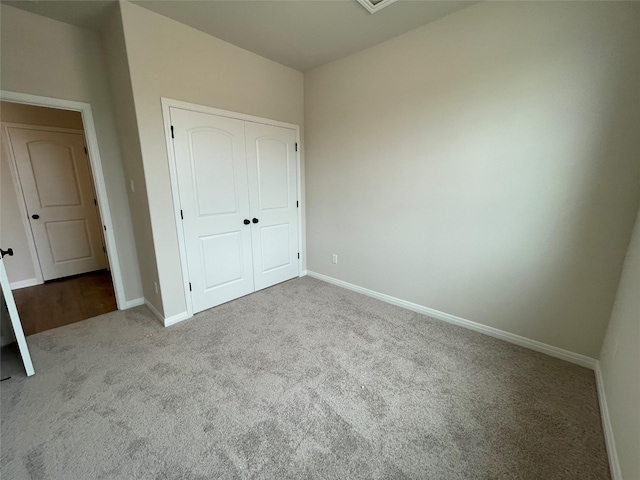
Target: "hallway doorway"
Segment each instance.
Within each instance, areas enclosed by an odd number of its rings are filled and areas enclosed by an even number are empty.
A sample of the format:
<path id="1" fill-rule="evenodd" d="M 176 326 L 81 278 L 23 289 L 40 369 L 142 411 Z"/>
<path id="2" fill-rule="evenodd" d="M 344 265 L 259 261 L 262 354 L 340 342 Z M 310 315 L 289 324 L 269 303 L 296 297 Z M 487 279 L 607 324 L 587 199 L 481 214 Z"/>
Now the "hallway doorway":
<path id="1" fill-rule="evenodd" d="M 92 166 L 86 144 L 82 112 L 2 101 L 0 107 L 2 126 L 2 214 L 0 218 L 0 239 L 3 246 L 12 248 L 14 255 L 5 259 L 5 264 L 25 334 L 29 335 L 85 319 L 117 309 L 113 280 L 110 272 Z"/>

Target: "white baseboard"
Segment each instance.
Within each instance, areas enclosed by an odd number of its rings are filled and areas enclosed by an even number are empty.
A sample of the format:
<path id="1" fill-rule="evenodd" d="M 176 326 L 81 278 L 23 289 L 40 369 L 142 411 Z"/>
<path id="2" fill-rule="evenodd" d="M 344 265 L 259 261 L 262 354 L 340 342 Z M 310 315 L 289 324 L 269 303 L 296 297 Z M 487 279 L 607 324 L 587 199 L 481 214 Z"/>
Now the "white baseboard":
<path id="1" fill-rule="evenodd" d="M 187 312 L 183 312 L 173 316 L 165 318 L 163 323 L 165 327 L 168 327 L 175 324 L 187 319 L 191 317 Z"/>
<path id="2" fill-rule="evenodd" d="M 156 308 L 145 298 L 144 303 L 147 307 L 162 324 L 164 325 L 164 318 Z"/>
<path id="3" fill-rule="evenodd" d="M 144 299 L 144 303 L 154 315 L 162 324 L 163 326 L 167 327 L 175 324 L 187 319 L 191 317 L 187 312 L 182 312 L 173 316 L 165 318 L 147 299 Z"/>
<path id="4" fill-rule="evenodd" d="M 11 290 L 15 290 L 29 287 L 38 285 L 43 283 L 44 282 L 40 282 L 37 278 L 32 278 L 30 279 L 23 280 L 21 281 L 11 282 L 10 285 Z"/>
<path id="5" fill-rule="evenodd" d="M 132 300 L 128 300 L 125 304 L 125 309 L 133 308 L 145 304 L 145 299 L 144 297 L 140 297 Z"/>
<path id="6" fill-rule="evenodd" d="M 309 275 L 308 274 L 308 270 L 302 270 L 299 276 L 301 277 Z"/>
<path id="7" fill-rule="evenodd" d="M 613 430 L 610 419 L 599 361 L 595 359 L 507 332 L 458 317 L 394 297 L 371 290 L 321 274 L 311 271 L 306 271 L 307 275 L 327 282 L 415 312 L 466 328 L 536 351 L 594 370 L 601 415 L 612 480 L 623 480 L 614 440 Z"/>
<path id="8" fill-rule="evenodd" d="M 308 276 L 354 291 L 409 310 L 475 331 L 539 352 L 588 368 L 595 370 L 598 361 L 592 358 L 540 342 L 492 327 L 468 320 L 394 297 L 381 293 L 308 270 Z"/>
<path id="9" fill-rule="evenodd" d="M 598 360 L 595 369 L 595 373 L 598 396 L 601 415 L 609 463 L 612 480 L 623 480 L 620 464 L 618 459 L 613 430 L 609 414 L 602 374 L 600 364 Z"/>

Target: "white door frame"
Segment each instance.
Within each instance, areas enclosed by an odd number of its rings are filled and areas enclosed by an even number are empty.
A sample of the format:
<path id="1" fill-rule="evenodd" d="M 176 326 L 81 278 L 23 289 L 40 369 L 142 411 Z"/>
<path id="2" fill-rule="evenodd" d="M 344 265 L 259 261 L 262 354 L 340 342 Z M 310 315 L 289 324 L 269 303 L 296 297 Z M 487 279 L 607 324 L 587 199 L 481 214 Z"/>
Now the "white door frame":
<path id="1" fill-rule="evenodd" d="M 295 130 L 298 147 L 296 152 L 297 172 L 297 201 L 299 202 L 297 215 L 298 223 L 298 245 L 300 256 L 298 263 L 298 276 L 303 276 L 301 265 L 304 256 L 302 238 L 302 201 L 301 197 L 302 185 L 300 158 L 300 129 L 299 125 L 292 124 L 264 118 L 181 101 L 169 98 L 161 97 L 163 119 L 167 152 L 169 161 L 169 169 L 174 210 L 174 217 L 178 234 L 178 240 L 181 266 L 183 278 L 183 285 L 187 314 L 186 318 L 193 317 L 193 307 L 189 287 L 189 279 L 184 232 L 181 223 L 181 213 L 176 161 L 173 147 L 170 114 L 170 108 L 173 107 L 191 111 L 246 121 L 291 129 Z"/>
<path id="2" fill-rule="evenodd" d="M 118 309 L 122 310 L 127 308 L 127 304 L 119 261 L 112 218 L 103 170 L 91 105 L 86 103 L 8 91 L 0 89 L 0 99 L 11 102 L 81 112 L 85 136 L 99 209 L 101 223 L 103 227 L 108 260 Z M 30 232 L 26 232 L 28 239 Z"/>
<path id="3" fill-rule="evenodd" d="M 3 261 L 0 257 L 0 294 L 4 296 L 12 327 L 27 376 L 31 376 L 35 373 L 32 361 L 17 309 L 6 272 Z"/>

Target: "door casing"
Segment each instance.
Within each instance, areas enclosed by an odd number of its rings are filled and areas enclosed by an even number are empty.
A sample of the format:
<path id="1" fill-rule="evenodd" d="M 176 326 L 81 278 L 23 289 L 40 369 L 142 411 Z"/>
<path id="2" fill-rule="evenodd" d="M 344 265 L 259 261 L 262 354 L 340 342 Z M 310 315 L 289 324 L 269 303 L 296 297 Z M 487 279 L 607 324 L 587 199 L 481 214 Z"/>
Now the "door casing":
<path id="1" fill-rule="evenodd" d="M 114 288 L 117 306 L 120 311 L 140 304 L 136 299 L 127 301 L 123 281 L 112 218 L 99 148 L 97 133 L 94 122 L 91 104 L 87 103 L 41 96 L 3 90 L 0 90 L 0 99 L 11 102 L 80 112 L 82 116 L 84 131 L 99 210 L 101 223 L 103 228 L 108 260 Z M 26 214 L 26 210 L 20 213 Z"/>
<path id="2" fill-rule="evenodd" d="M 296 140 L 298 147 L 296 152 L 297 180 L 297 196 L 300 202 L 297 214 L 298 218 L 298 246 L 300 254 L 298 261 L 298 275 L 303 277 L 302 263 L 305 253 L 302 240 L 303 236 L 302 211 L 304 206 L 302 196 L 302 186 L 300 154 L 300 126 L 293 124 L 205 106 L 163 97 L 161 99 L 166 144 L 168 156 L 175 224 L 178 235 L 179 252 L 183 281 L 183 286 L 186 308 L 185 314 L 174 317 L 169 322 L 162 318 L 164 325 L 168 326 L 191 317 L 194 311 L 189 288 L 186 245 L 183 229 L 181 223 L 180 203 L 178 182 L 176 160 L 172 144 L 170 111 L 171 107 L 240 120 L 287 128 L 295 130 Z"/>

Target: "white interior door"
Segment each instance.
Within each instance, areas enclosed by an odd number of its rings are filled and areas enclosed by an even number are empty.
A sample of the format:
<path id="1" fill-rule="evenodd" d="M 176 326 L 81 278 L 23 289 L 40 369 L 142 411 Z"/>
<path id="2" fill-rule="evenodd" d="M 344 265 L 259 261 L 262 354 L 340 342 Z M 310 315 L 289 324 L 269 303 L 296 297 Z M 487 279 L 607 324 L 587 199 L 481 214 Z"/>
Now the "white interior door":
<path id="1" fill-rule="evenodd" d="M 259 290 L 295 277 L 299 275 L 298 249 L 297 166 L 295 147 L 296 135 L 294 130 L 285 128 L 250 122 L 246 122 L 245 128 L 246 136 L 249 191 L 252 220 L 252 236 L 255 289 Z"/>
<path id="2" fill-rule="evenodd" d="M 44 281 L 106 268 L 106 260 L 103 250 L 101 226 L 96 211 L 88 157 L 85 151 L 84 136 L 79 133 L 68 133 L 28 128 L 10 127 L 7 130 L 11 147 L 16 163 Z"/>
<path id="3" fill-rule="evenodd" d="M 189 278 L 191 285 L 191 296 L 194 313 L 207 309 L 254 291 L 251 242 L 251 225 L 246 223 L 250 218 L 246 163 L 244 121 L 179 109 L 171 108 L 170 113 L 174 137 L 173 143 L 175 155 Z"/>

